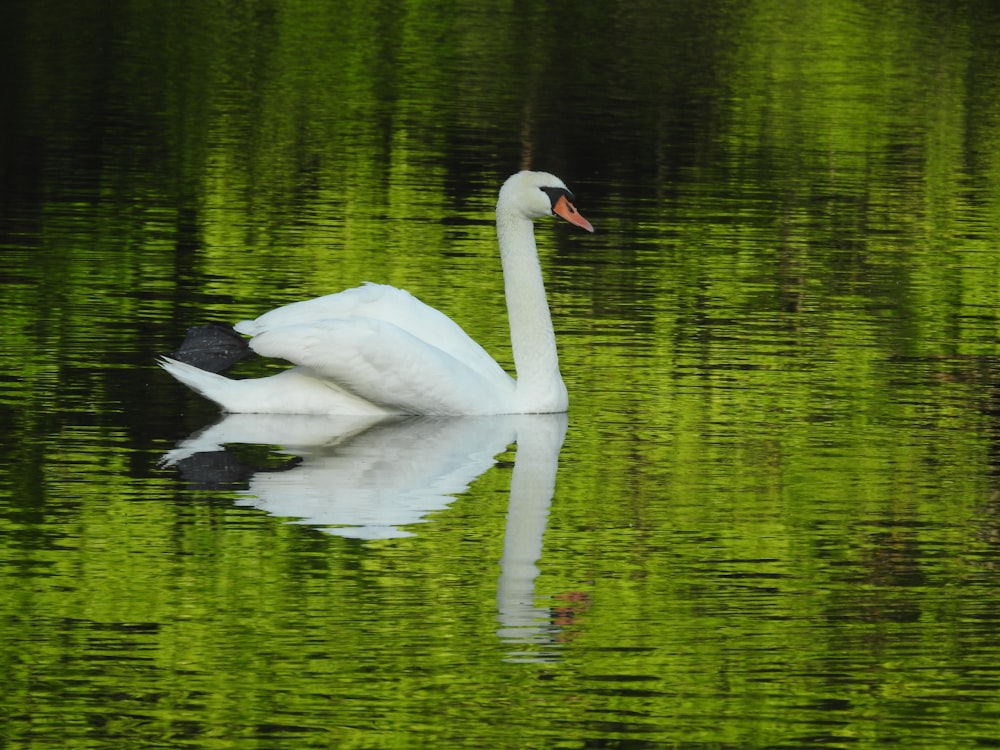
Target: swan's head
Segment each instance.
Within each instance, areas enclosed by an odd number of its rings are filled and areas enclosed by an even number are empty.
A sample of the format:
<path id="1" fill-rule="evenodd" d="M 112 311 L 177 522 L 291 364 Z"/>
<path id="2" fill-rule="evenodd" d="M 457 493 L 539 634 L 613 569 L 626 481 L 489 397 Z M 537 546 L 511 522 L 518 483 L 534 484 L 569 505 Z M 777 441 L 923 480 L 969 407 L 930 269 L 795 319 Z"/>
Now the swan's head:
<path id="1" fill-rule="evenodd" d="M 518 212 L 532 220 L 543 217 L 556 215 L 590 232 L 594 231 L 593 227 L 575 208 L 573 194 L 559 178 L 547 172 L 521 171 L 508 178 L 500 190 L 497 206 L 498 213 L 507 210 Z"/>

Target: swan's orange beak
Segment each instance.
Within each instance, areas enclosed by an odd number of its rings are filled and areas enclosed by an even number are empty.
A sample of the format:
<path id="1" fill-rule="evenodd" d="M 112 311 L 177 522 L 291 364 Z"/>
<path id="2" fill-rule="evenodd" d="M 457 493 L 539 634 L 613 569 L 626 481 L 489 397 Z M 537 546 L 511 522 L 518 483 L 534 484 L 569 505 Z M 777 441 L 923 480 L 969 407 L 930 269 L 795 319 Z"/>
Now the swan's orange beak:
<path id="1" fill-rule="evenodd" d="M 570 202 L 566 196 L 562 195 L 558 199 L 553 207 L 553 212 L 570 223 L 580 227 L 590 232 L 595 231 L 590 222 L 583 217 L 576 209 L 572 202 Z"/>

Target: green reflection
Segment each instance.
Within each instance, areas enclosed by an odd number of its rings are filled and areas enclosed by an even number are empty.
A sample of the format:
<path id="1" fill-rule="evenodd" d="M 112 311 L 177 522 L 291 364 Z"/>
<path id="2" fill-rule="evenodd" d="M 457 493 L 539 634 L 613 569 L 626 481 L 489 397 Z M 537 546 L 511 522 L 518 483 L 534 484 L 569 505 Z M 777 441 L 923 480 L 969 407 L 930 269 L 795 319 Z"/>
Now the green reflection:
<path id="1" fill-rule="evenodd" d="M 989 3 L 729 2 L 534 3 L 320 2 L 66 4 L 15 2 L 3 11 L 1 163 L 4 459 L 0 463 L 0 656 L 6 677 L 0 736 L 10 746 L 436 747 L 729 746 L 975 747 L 996 740 L 996 347 L 1000 282 L 1000 22 Z M 214 417 L 214 411 L 152 369 L 192 323 L 238 320 L 286 302 L 371 280 L 403 286 L 450 314 L 502 361 L 510 362 L 491 212 L 499 181 L 525 163 L 564 174 L 599 233 L 582 240 L 548 225 L 539 231 L 572 411 L 535 594 L 558 634 L 558 663 L 511 666 L 496 635 L 495 592 L 513 453 L 408 539 L 360 545 L 236 505 L 232 490 L 190 490 L 153 465 L 164 449 Z"/>

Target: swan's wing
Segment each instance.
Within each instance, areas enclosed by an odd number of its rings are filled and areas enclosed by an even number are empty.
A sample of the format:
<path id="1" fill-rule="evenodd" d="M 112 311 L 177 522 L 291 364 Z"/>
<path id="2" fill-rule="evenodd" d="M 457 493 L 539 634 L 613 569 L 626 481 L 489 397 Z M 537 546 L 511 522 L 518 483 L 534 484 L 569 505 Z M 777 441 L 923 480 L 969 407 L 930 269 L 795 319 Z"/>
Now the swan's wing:
<path id="1" fill-rule="evenodd" d="M 361 318 L 390 324 L 457 360 L 486 379 L 505 384 L 510 378 L 490 355 L 457 324 L 441 312 L 425 304 L 405 291 L 388 285 L 367 284 L 338 293 L 290 304 L 271 311 L 252 321 L 243 321 L 234 326 L 238 332 L 253 336 L 288 327 L 302 325 L 308 326 L 323 321 Z M 258 353 L 264 353 L 254 345 Z"/>
<path id="2" fill-rule="evenodd" d="M 253 320 L 241 321 L 234 326 L 236 331 L 252 336 L 270 330 L 291 325 L 308 324 L 324 320 L 348 318 L 357 316 L 378 317 L 370 313 L 377 309 L 381 298 L 385 295 L 384 291 L 393 288 L 376 285 L 366 285 L 332 294 L 293 303 L 274 309 Z"/>
<path id="3" fill-rule="evenodd" d="M 502 414 L 512 407 L 515 381 L 497 367 L 500 377 L 487 377 L 450 354 L 390 322 L 368 318 L 326 320 L 269 328 L 256 335 L 250 342 L 251 348 L 263 356 L 278 357 L 300 365 L 375 404 L 407 413 L 428 414 Z"/>

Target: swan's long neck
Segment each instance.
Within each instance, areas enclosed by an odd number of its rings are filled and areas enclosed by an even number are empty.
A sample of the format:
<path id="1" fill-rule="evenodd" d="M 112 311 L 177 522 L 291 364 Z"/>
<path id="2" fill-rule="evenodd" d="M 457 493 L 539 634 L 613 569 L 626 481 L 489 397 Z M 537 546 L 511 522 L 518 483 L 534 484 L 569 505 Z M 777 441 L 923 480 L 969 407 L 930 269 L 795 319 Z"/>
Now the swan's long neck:
<path id="1" fill-rule="evenodd" d="M 533 222 L 522 214 L 504 208 L 502 204 L 497 206 L 497 231 L 504 277 L 513 354 L 517 377 L 516 397 L 518 404 L 524 411 L 539 412 L 556 412 L 565 410 L 567 403 L 566 390 L 559 371 L 556 343 L 534 237 Z"/>

